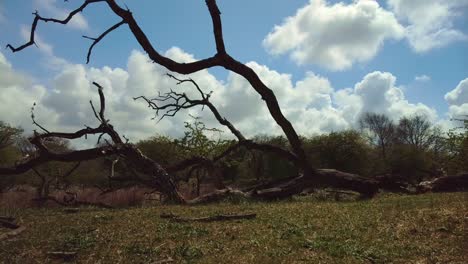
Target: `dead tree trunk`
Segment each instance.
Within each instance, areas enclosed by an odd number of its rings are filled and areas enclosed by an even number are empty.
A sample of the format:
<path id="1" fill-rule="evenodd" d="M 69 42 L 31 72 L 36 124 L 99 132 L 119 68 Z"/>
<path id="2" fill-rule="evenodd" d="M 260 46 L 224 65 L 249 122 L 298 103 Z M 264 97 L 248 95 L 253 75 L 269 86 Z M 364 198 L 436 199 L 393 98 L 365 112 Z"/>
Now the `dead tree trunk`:
<path id="1" fill-rule="evenodd" d="M 121 153 L 132 165 L 137 171 L 143 174 L 151 176 L 154 183 L 155 187 L 165 194 L 170 201 L 177 203 L 185 203 L 185 200 L 178 190 L 176 183 L 167 171 L 159 164 L 151 159 L 147 157 L 138 149 L 133 145 L 127 144 Z"/>
<path id="2" fill-rule="evenodd" d="M 427 192 L 451 192 L 464 191 L 468 191 L 468 173 L 461 173 L 457 175 L 448 176 L 437 178 L 431 181 L 422 182 L 417 186 L 418 192 L 422 193 Z"/>

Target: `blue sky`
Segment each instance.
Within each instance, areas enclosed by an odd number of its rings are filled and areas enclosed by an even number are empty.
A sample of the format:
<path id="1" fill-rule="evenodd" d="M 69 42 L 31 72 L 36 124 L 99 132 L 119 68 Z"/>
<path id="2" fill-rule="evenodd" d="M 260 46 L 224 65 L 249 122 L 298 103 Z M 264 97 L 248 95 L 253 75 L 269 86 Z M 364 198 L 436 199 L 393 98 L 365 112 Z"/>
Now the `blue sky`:
<path id="1" fill-rule="evenodd" d="M 312 131 L 316 133 L 353 127 L 362 111 L 382 112 L 396 119 L 407 114 L 426 114 L 435 122 L 447 127 L 449 115 L 468 113 L 468 80 L 463 83 L 468 77 L 468 0 L 445 1 L 441 0 L 336 1 L 316 0 L 270 1 L 264 0 L 248 1 L 217 0 L 221 11 L 226 47 L 232 56 L 252 66 L 267 84 L 270 80 L 284 81 L 284 85 L 272 84 L 274 90 L 284 97 L 285 112 L 295 121 L 300 132 Z M 10 72 L 17 79 L 27 80 L 16 85 L 4 84 L 3 101 L 12 100 L 6 96 L 41 87 L 36 100 L 44 105 L 44 113 L 49 113 L 54 127 L 66 126 L 60 107 L 47 107 L 46 102 L 51 102 L 52 92 L 65 94 L 58 85 L 68 81 L 60 81 L 67 76 L 75 81 L 79 79 L 68 71 L 82 69 L 84 78 L 91 78 L 93 71 L 100 71 L 102 78 L 106 77 L 105 69 L 123 69 L 123 79 L 128 86 L 136 77 L 131 73 L 130 64 L 136 69 L 153 66 L 144 61 L 144 54 L 125 25 L 109 35 L 95 48 L 89 64 L 84 66 L 89 41 L 81 35 L 97 36 L 108 27 L 119 21 L 105 4 L 97 4 L 87 8 L 80 18 L 75 19 L 67 26 L 41 23 L 36 32 L 40 39 L 38 46 L 14 54 L 5 49 L 0 51 Z M 126 3 L 158 51 L 183 60 L 190 55 L 198 59 L 213 55 L 215 51 L 211 20 L 204 1 L 173 0 L 169 1 L 117 1 L 122 5 Z M 24 43 L 33 17 L 30 13 L 37 9 L 41 15 L 63 17 L 67 11 L 76 7 L 83 1 L 35 0 L 3 0 L 0 4 L 0 45 L 5 46 L 8 42 L 15 46 Z M 226 116 L 233 116 L 249 134 L 262 133 L 255 124 L 268 123 L 268 116 L 256 121 L 249 117 L 249 111 L 240 117 L 230 111 L 239 111 L 226 98 L 241 94 L 256 98 L 245 83 L 235 83 L 236 77 L 221 69 L 211 69 L 206 73 L 199 73 L 198 77 L 207 81 L 207 88 L 219 93 L 218 103 Z M 145 133 L 135 134 L 135 138 L 144 137 L 155 131 L 159 133 L 179 134 L 161 124 L 151 124 Z M 250 115 L 262 115 L 265 110 L 249 105 L 241 106 L 251 110 Z M 24 117 L 10 118 L 2 111 L 0 118 L 14 123 Z M 307 129 L 316 118 L 325 120 L 316 128 Z M 165 73 L 164 69 L 155 67 L 147 71 L 154 74 Z M 175 123 L 186 119 L 182 117 L 164 125 L 177 129 Z M 143 121 L 149 115 L 147 108 L 141 116 Z M 309 83 L 309 88 L 299 87 L 301 82 Z M 108 80 L 111 85 L 115 81 L 109 72 Z M 154 87 L 147 87 L 141 92 L 154 91 Z M 20 121 L 18 125 L 27 126 L 25 121 Z M 115 93 L 128 95 L 127 91 Z M 26 115 L 29 106 L 24 106 Z M 120 89 L 133 89 L 126 86 Z"/>

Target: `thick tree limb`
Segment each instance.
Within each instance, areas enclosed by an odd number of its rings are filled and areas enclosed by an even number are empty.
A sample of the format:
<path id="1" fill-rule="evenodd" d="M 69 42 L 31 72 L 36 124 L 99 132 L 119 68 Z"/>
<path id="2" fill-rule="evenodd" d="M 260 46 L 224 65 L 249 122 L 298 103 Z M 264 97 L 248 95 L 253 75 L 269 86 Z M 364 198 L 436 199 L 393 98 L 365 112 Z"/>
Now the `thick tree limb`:
<path id="1" fill-rule="evenodd" d="M 221 17 L 220 16 L 221 14 L 215 0 L 206 0 L 206 3 L 212 19 L 213 29 L 215 40 L 217 52 L 219 54 L 224 54 L 226 53 L 223 36 L 222 29 Z"/>
<path id="2" fill-rule="evenodd" d="M 97 158 L 106 156 L 111 155 L 118 154 L 121 149 L 126 146 L 117 146 L 109 147 L 105 146 L 107 147 L 102 147 L 83 150 L 79 150 L 65 153 L 56 153 L 50 152 L 34 157 L 23 162 L 19 163 L 12 167 L 0 167 L 0 175 L 11 175 L 24 173 L 32 168 L 50 161 L 75 162 L 81 161 L 92 160 Z"/>
<path id="3" fill-rule="evenodd" d="M 417 186 L 418 192 L 422 193 L 427 192 L 451 192 L 464 191 L 468 191 L 468 173 L 460 173 L 460 174 L 449 176 L 441 177 L 430 181 L 422 182 Z"/>

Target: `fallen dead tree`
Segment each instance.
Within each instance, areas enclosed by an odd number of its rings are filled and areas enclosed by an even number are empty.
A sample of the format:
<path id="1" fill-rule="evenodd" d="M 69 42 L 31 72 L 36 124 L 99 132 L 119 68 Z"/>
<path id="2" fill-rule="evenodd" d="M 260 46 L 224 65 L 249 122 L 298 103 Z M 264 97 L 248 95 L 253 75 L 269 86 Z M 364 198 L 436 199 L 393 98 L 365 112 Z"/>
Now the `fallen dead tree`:
<path id="1" fill-rule="evenodd" d="M 224 200 L 230 198 L 243 199 L 262 200 L 266 201 L 282 199 L 297 195 L 310 188 L 325 187 L 351 190 L 361 194 L 361 198 L 372 198 L 379 190 L 379 184 L 377 181 L 352 174 L 330 169 L 317 170 L 322 180 L 322 184 L 318 185 L 315 181 L 312 181 L 302 175 L 296 177 L 265 184 L 242 190 L 238 190 L 229 188 L 215 191 L 186 202 L 190 204 L 197 204 L 214 202 Z"/>
<path id="2" fill-rule="evenodd" d="M 400 193 L 410 194 L 414 194 L 414 188 L 412 188 L 412 186 L 399 176 L 397 175 L 387 174 L 383 174 L 385 175 L 379 175 L 374 177 L 374 178 L 378 183 L 378 184 L 379 189 L 389 192 Z"/>
<path id="3" fill-rule="evenodd" d="M 284 116 L 274 93 L 260 78 L 253 69 L 233 58 L 227 51 L 224 43 L 221 13 L 215 0 L 205 0 L 212 21 L 216 52 L 212 57 L 188 63 L 179 63 L 163 55 L 157 51 L 138 24 L 130 10 L 124 8 L 113 0 L 85 0 L 81 6 L 70 12 L 65 19 L 45 18 L 35 11 L 29 41 L 18 47 L 6 45 L 13 52 L 17 52 L 35 44 L 35 32 L 40 23 L 46 22 L 66 24 L 77 14 L 98 3 L 106 3 L 109 11 L 122 19 L 96 38 L 85 37 L 93 41 L 88 50 L 87 63 L 89 61 L 93 48 L 111 32 L 124 25 L 128 27 L 136 40 L 152 61 L 174 72 L 181 74 L 190 74 L 213 67 L 219 66 L 244 77 L 265 103 L 272 117 L 284 133 L 290 145 L 288 149 L 266 144 L 260 144 L 248 139 L 225 118 L 218 111 L 209 99 L 211 95 L 203 92 L 196 82 L 191 79 L 182 79 L 169 75 L 179 83 L 192 83 L 201 95 L 198 99 L 189 98 L 186 93 L 172 91 L 153 99 L 142 96 L 135 98 L 145 100 L 157 113 L 164 112 L 163 117 L 172 117 L 180 110 L 195 107 L 206 107 L 211 111 L 220 124 L 228 128 L 237 139 L 237 143 L 212 160 L 196 157 L 166 169 L 144 155 L 133 145 L 123 140 L 104 116 L 105 101 L 101 85 L 93 83 L 98 88 L 101 102 L 99 112 L 91 104 L 95 117 L 101 122 L 98 128 L 87 127 L 73 133 L 50 132 L 35 122 L 33 114 L 33 123 L 41 129 L 42 133 L 35 132 L 30 141 L 36 148 L 36 152 L 28 159 L 20 162 L 12 168 L 0 168 L 0 174 L 20 174 L 48 161 L 76 162 L 114 155 L 127 160 L 133 167 L 137 176 L 147 177 L 145 182 L 158 189 L 171 201 L 178 203 L 186 202 L 179 192 L 171 173 L 186 169 L 192 166 L 208 166 L 241 147 L 275 154 L 291 162 L 302 172 L 300 176 L 270 187 L 246 192 L 245 196 L 260 199 L 281 199 L 300 193 L 304 188 L 329 187 L 345 189 L 359 192 L 364 197 L 371 197 L 378 191 L 377 182 L 356 175 L 332 170 L 315 170 L 309 163 L 300 138 L 290 121 Z M 69 139 L 75 139 L 94 134 L 99 135 L 98 143 L 105 134 L 111 139 L 104 146 L 65 153 L 56 153 L 47 148 L 43 142 L 45 139 L 55 137 Z M 210 199 L 224 195 L 233 191 L 225 191 L 212 194 Z M 210 200 L 206 196 L 204 200 Z"/>
<path id="4" fill-rule="evenodd" d="M 450 176 L 440 177 L 430 181 L 421 182 L 417 187 L 418 192 L 422 193 L 425 192 L 449 192 L 468 191 L 468 173 L 461 173 L 456 175 Z"/>

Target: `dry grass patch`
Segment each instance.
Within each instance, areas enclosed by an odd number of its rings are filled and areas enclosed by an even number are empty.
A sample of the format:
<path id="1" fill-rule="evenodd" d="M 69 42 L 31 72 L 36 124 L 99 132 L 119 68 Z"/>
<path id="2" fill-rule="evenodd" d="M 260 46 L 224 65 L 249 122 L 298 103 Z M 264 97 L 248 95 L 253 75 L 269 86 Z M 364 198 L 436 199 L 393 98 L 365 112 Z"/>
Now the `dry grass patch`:
<path id="1" fill-rule="evenodd" d="M 312 197 L 300 197 L 289 201 L 270 203 L 224 203 L 199 206 L 165 206 L 109 210 L 86 208 L 75 214 L 66 214 L 60 209 L 22 209 L 13 212 L 21 224 L 26 225 L 28 230 L 12 240 L 0 242 L 0 258 L 5 263 L 52 263 L 61 261 L 51 259 L 46 252 L 57 251 L 74 251 L 78 254 L 72 261 L 79 263 L 153 263 L 163 260 L 172 260 L 177 263 L 467 263 L 467 195 L 463 193 L 452 194 L 429 194 L 417 196 L 383 196 L 369 201 L 343 202 L 318 201 Z M 170 213 L 186 217 L 199 217 L 219 214 L 256 212 L 257 219 L 206 223 L 175 223 L 159 217 L 160 213 Z"/>

